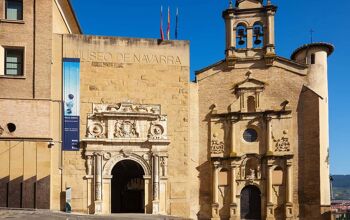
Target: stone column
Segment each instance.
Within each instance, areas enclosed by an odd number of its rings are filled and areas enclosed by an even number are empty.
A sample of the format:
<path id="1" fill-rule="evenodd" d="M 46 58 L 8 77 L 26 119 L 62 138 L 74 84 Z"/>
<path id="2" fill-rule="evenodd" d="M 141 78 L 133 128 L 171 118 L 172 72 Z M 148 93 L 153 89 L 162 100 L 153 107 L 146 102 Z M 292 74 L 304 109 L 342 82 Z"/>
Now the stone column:
<path id="1" fill-rule="evenodd" d="M 102 214 L 102 155 L 104 154 L 100 153 L 96 153 L 95 155 L 96 163 L 95 168 L 96 166 L 95 175 L 95 214 Z"/>
<path id="2" fill-rule="evenodd" d="M 266 153 L 266 155 L 272 155 L 273 153 L 272 145 L 271 141 L 272 135 L 271 123 L 272 119 L 271 117 L 267 117 L 266 120 L 266 150 L 267 148 Z"/>
<path id="3" fill-rule="evenodd" d="M 234 162 L 232 162 L 231 165 L 231 177 L 230 181 L 231 189 L 230 191 L 231 195 L 230 215 L 230 220 L 239 220 L 239 217 L 237 211 L 237 203 L 236 192 L 237 188 L 236 181 L 236 169 L 238 165 Z"/>
<path id="4" fill-rule="evenodd" d="M 247 27 L 247 47 L 248 49 L 253 48 L 253 27 Z"/>
<path id="5" fill-rule="evenodd" d="M 273 166 L 272 161 L 269 160 L 267 164 L 267 174 L 266 189 L 267 193 L 265 194 L 267 195 L 266 202 L 267 202 L 266 209 L 266 219 L 269 220 L 274 220 L 274 212 L 273 195 L 273 191 L 272 178 Z"/>
<path id="6" fill-rule="evenodd" d="M 93 167 L 92 162 L 93 164 L 92 156 L 88 155 L 87 157 L 86 155 L 86 160 L 87 172 L 87 176 L 92 176 L 92 169 Z"/>
<path id="7" fill-rule="evenodd" d="M 237 155 L 235 143 L 235 138 L 236 140 L 235 133 L 235 121 L 231 120 L 231 148 L 230 157 L 236 157 Z"/>
<path id="8" fill-rule="evenodd" d="M 157 155 L 153 155 L 153 203 L 152 201 L 153 205 L 152 214 L 158 214 L 159 212 L 159 156 Z"/>
<path id="9" fill-rule="evenodd" d="M 286 219 L 292 219 L 293 217 L 293 183 L 292 166 L 292 162 L 291 160 L 287 160 L 286 163 L 286 206 L 285 213 Z"/>
<path id="10" fill-rule="evenodd" d="M 269 54 L 275 54 L 275 42 L 274 27 L 275 21 L 274 23 L 275 17 L 275 12 L 273 11 L 269 11 L 268 14 L 268 19 L 267 17 L 268 25 L 268 31 L 267 35 L 265 35 L 267 38 L 266 53 Z"/>
<path id="11" fill-rule="evenodd" d="M 233 48 L 237 47 L 236 46 L 236 30 L 233 26 L 233 18 L 234 20 L 233 14 L 230 14 L 225 17 L 226 31 L 226 52 L 227 50 L 226 56 L 231 56 L 233 52 Z"/>
<path id="12" fill-rule="evenodd" d="M 213 163 L 213 167 L 212 184 L 212 220 L 218 220 L 220 219 L 219 214 L 219 194 L 218 190 L 219 184 L 219 176 L 220 162 L 217 162 L 217 161 Z"/>
<path id="13" fill-rule="evenodd" d="M 144 197 L 144 201 L 145 213 L 151 213 L 152 210 L 150 209 L 152 208 L 150 202 L 151 204 L 152 199 L 151 194 L 152 190 L 150 190 L 151 181 L 152 177 L 147 175 L 145 175 L 144 178 L 144 190 L 145 194 Z"/>

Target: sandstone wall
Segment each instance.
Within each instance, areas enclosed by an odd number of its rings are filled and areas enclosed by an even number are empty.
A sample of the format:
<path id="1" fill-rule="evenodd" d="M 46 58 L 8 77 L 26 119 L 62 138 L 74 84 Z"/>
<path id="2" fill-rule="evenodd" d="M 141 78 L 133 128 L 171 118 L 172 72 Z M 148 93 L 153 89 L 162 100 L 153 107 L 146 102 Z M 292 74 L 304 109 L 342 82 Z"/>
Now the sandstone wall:
<path id="1" fill-rule="evenodd" d="M 281 105 L 285 100 L 289 101 L 288 107 L 292 112 L 291 128 L 288 133 L 294 155 L 293 164 L 293 196 L 294 216 L 298 215 L 299 192 L 298 194 L 300 175 L 298 171 L 300 166 L 298 155 L 300 145 L 298 135 L 298 114 L 299 100 L 303 85 L 307 80 L 305 76 L 292 73 L 285 69 L 274 67 L 266 69 L 263 63 L 258 62 L 254 64 L 247 63 L 237 64 L 236 68 L 232 70 L 226 68 L 225 63 L 222 63 L 206 70 L 197 76 L 199 96 L 199 121 L 200 125 L 199 154 L 199 175 L 201 180 L 200 189 L 200 198 L 201 204 L 200 211 L 200 215 L 204 219 L 209 218 L 211 213 L 212 194 L 211 183 L 212 168 L 211 168 L 209 151 L 210 129 L 209 118 L 211 110 L 215 106 L 215 112 L 220 113 L 235 112 L 240 111 L 240 106 L 239 97 L 234 94 L 235 85 L 245 80 L 249 77 L 266 83 L 265 89 L 260 96 L 260 108 L 262 111 L 267 110 L 281 110 Z M 242 140 L 243 131 L 242 128 L 240 133 L 235 136 L 239 156 L 249 151 Z M 265 140 L 261 140 L 262 145 L 260 150 L 254 153 L 263 153 L 266 146 Z M 281 132 L 275 124 L 275 132 Z M 267 195 L 263 192 L 263 198 Z M 248 73 L 249 69 L 252 72 Z"/>
<path id="2" fill-rule="evenodd" d="M 168 115 L 168 135 L 170 139 L 168 168 L 169 182 L 167 190 L 169 201 L 168 213 L 174 215 L 189 216 L 190 210 L 189 204 L 191 191 L 188 186 L 190 179 L 188 162 L 190 157 L 189 144 L 189 46 L 187 41 L 166 41 L 162 42 L 155 40 L 69 35 L 56 35 L 54 46 L 54 65 L 58 66 L 62 57 L 81 59 L 81 133 L 80 137 L 84 139 L 86 132 L 87 113 L 92 113 L 92 103 L 109 103 L 113 104 L 128 101 L 144 104 L 161 104 L 162 113 Z M 63 152 L 63 186 L 71 186 L 73 194 L 72 210 L 88 212 L 87 189 L 87 183 L 83 178 L 85 174 L 85 162 L 81 152 Z M 60 90 L 60 71 L 56 70 L 52 77 L 58 80 L 52 85 Z M 55 200 L 53 205 L 58 208 L 59 201 Z M 63 54 L 59 54 L 62 48 Z"/>

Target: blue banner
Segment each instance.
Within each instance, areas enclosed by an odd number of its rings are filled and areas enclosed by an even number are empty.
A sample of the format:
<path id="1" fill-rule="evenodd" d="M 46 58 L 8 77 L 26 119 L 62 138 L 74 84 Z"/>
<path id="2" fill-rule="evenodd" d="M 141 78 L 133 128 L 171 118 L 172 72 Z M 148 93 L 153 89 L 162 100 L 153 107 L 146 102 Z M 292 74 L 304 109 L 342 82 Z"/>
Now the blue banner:
<path id="1" fill-rule="evenodd" d="M 80 131 L 80 59 L 70 58 L 64 58 L 63 61 L 63 113 L 63 145 L 62 149 L 66 151 L 79 151 Z"/>

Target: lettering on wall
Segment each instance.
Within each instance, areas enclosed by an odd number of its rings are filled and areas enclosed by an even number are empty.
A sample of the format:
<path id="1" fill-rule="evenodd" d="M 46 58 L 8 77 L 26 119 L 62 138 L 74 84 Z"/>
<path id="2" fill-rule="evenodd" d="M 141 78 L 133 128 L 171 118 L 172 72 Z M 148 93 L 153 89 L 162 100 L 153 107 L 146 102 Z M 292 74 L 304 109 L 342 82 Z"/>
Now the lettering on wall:
<path id="1" fill-rule="evenodd" d="M 179 56 L 173 55 L 163 55 L 148 53 L 124 53 L 120 52 L 116 53 L 108 52 L 84 51 L 75 50 L 73 53 L 74 57 L 80 58 L 81 62 L 91 62 L 92 66 L 99 67 L 110 67 L 119 68 L 121 63 L 122 64 L 126 63 L 145 64 L 170 65 L 174 65 L 181 66 L 182 62 Z"/>

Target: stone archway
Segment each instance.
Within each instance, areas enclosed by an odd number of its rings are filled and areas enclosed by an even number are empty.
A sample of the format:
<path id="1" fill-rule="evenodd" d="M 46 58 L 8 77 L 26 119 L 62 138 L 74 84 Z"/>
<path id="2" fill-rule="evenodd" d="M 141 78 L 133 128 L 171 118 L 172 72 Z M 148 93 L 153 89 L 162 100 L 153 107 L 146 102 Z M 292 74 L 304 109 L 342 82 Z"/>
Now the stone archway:
<path id="1" fill-rule="evenodd" d="M 145 202 L 144 200 L 145 196 L 144 173 L 143 169 L 140 164 L 132 160 L 122 160 L 116 164 L 112 170 L 111 189 L 111 213 L 145 213 Z"/>
<path id="2" fill-rule="evenodd" d="M 249 185 L 249 186 L 244 187 L 241 193 L 240 209 L 241 211 L 241 220 L 261 220 L 261 193 L 258 187 L 257 187 L 253 185 Z"/>
<path id="3" fill-rule="evenodd" d="M 85 151 L 87 170 L 86 178 L 88 182 L 89 189 L 88 190 L 89 204 L 94 214 L 108 214 L 112 212 L 111 199 L 111 193 L 113 185 L 113 168 L 119 163 L 125 161 L 131 161 L 138 165 L 143 174 L 144 192 L 144 212 L 156 214 L 166 214 L 168 207 L 168 202 L 167 197 L 160 197 L 160 191 L 165 191 L 167 188 L 167 158 L 168 146 L 170 142 L 167 135 L 167 116 L 161 114 L 161 105 L 151 105 L 135 104 L 128 102 L 116 104 L 93 104 L 93 113 L 88 115 L 87 128 L 87 135 L 83 142 L 85 142 Z M 139 212 L 139 210 L 130 212 Z"/>

